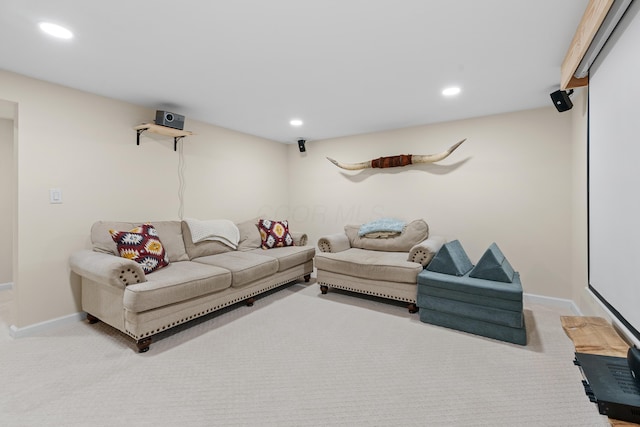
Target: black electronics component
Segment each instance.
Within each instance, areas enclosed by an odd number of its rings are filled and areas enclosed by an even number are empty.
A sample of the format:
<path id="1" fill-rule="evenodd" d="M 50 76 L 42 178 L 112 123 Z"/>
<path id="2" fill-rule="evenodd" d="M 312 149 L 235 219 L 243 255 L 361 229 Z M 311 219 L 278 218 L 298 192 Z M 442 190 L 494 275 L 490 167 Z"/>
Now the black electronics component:
<path id="1" fill-rule="evenodd" d="M 628 351 L 627 356 L 628 365 L 632 375 L 638 384 L 640 384 L 640 349 L 634 347 L 630 347 Z"/>
<path id="2" fill-rule="evenodd" d="M 599 413 L 618 420 L 640 423 L 640 383 L 633 378 L 627 358 L 581 353 L 575 353 L 575 364 L 580 367 L 584 378 L 583 385 L 589 400 L 597 404 Z"/>
<path id="3" fill-rule="evenodd" d="M 568 110 L 572 108 L 573 106 L 572 102 L 569 97 L 573 92 L 573 89 L 568 92 L 563 90 L 559 90 L 549 94 L 556 108 L 559 112 L 563 112 Z"/>

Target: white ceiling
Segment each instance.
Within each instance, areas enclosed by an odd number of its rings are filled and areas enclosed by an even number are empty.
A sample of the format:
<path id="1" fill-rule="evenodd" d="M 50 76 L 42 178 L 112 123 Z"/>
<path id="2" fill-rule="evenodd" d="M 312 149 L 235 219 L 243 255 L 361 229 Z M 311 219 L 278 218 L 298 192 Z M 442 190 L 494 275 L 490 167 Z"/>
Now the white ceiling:
<path id="1" fill-rule="evenodd" d="M 300 138 L 315 140 L 441 122 L 553 105 L 548 94 L 559 88 L 560 66 L 589 0 L 174 0 L 120 0 L 102 1 L 70 0 L 0 0 L 0 68 L 139 105 L 186 115 L 187 123 L 193 119 L 290 144 Z M 70 41 L 51 39 L 36 26 L 42 20 L 67 26 L 76 36 Z M 458 84 L 463 92 L 454 99 L 441 97 L 442 88 Z M 305 124 L 298 129 L 288 125 L 291 118 L 301 118 Z"/>

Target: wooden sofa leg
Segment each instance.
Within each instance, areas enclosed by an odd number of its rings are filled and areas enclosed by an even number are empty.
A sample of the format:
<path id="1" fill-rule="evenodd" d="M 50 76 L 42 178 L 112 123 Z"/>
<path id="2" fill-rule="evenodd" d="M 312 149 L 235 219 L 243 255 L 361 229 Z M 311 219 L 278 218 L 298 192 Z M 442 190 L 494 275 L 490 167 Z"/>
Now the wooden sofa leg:
<path id="1" fill-rule="evenodd" d="M 328 286 L 324 285 L 320 285 L 321 293 L 323 294 L 327 294 L 328 290 Z"/>
<path id="2" fill-rule="evenodd" d="M 304 276 L 304 281 L 308 283 L 310 281 L 311 275 L 309 274 Z"/>
<path id="3" fill-rule="evenodd" d="M 152 337 L 147 337 L 137 341 L 136 343 L 138 350 L 139 353 L 143 353 L 148 351 L 150 347 L 152 341 Z"/>
<path id="4" fill-rule="evenodd" d="M 254 302 L 255 302 L 255 298 L 253 297 L 251 297 L 246 300 L 246 305 L 250 307 L 253 306 Z"/>
<path id="5" fill-rule="evenodd" d="M 100 321 L 99 320 L 97 317 L 96 317 L 88 313 L 87 312 L 87 317 L 86 317 L 89 324 L 94 324 Z"/>
<path id="6" fill-rule="evenodd" d="M 409 303 L 408 305 L 408 309 L 409 313 L 413 314 L 418 312 L 419 310 L 419 309 L 415 303 Z"/>

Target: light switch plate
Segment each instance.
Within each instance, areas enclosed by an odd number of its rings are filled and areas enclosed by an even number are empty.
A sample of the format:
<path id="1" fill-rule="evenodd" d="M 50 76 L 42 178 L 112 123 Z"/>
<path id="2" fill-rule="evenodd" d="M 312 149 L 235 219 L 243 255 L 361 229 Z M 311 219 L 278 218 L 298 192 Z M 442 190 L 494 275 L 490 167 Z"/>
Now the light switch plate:
<path id="1" fill-rule="evenodd" d="M 61 189 L 57 188 L 51 188 L 50 191 L 50 203 L 53 204 L 61 204 L 62 202 L 62 193 Z"/>

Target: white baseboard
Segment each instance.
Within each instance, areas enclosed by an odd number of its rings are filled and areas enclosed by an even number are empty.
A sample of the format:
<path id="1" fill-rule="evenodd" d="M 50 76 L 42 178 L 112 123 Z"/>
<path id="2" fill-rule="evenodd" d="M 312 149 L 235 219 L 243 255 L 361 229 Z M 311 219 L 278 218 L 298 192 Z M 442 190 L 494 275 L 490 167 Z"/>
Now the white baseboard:
<path id="1" fill-rule="evenodd" d="M 14 338 L 21 338 L 35 335 L 42 332 L 58 327 L 74 322 L 81 321 L 86 319 L 86 313 L 80 312 L 65 316 L 20 328 L 19 328 L 12 324 L 9 329 L 10 336 Z"/>
<path id="2" fill-rule="evenodd" d="M 5 290 L 9 290 L 13 289 L 13 283 L 11 282 L 7 282 L 9 283 L 1 283 L 0 286 L 0 291 Z"/>
<path id="3" fill-rule="evenodd" d="M 573 300 L 544 296 L 532 294 L 524 293 L 523 298 L 525 302 L 539 304 L 552 307 L 563 308 L 571 310 L 575 315 L 580 316 L 583 314 Z"/>

